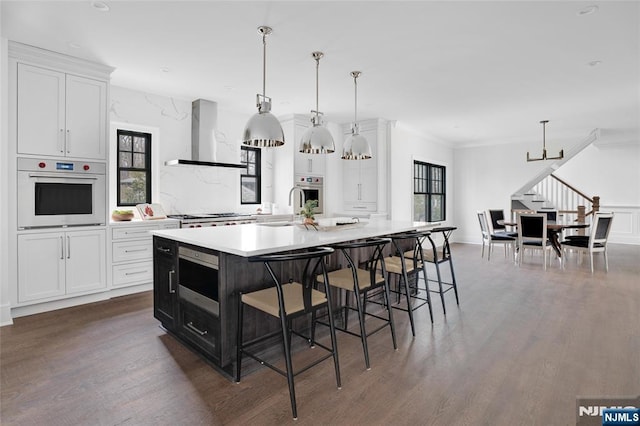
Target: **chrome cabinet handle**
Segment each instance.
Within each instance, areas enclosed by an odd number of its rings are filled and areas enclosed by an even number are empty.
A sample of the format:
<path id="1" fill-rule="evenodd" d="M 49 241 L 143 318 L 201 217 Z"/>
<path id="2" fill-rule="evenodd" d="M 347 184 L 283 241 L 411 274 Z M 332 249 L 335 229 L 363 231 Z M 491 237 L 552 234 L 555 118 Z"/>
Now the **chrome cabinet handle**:
<path id="1" fill-rule="evenodd" d="M 160 252 L 161 251 L 165 253 L 169 253 L 172 251 L 168 248 L 159 247 L 157 248 Z"/>
<path id="2" fill-rule="evenodd" d="M 145 271 L 130 272 L 126 272 L 125 275 L 127 276 L 131 275 L 135 275 L 144 274 L 148 272 L 148 270 L 143 270 Z"/>
<path id="3" fill-rule="evenodd" d="M 59 128 L 60 132 L 58 135 L 58 145 L 60 149 L 58 150 L 62 153 L 64 153 L 64 130 L 63 128 Z"/>
<path id="4" fill-rule="evenodd" d="M 71 237 L 67 236 L 67 259 L 70 259 L 71 255 L 71 251 L 70 238 Z"/>
<path id="5" fill-rule="evenodd" d="M 174 287 L 173 286 L 173 278 L 172 278 L 175 274 L 175 270 L 172 270 L 168 272 L 169 288 L 169 293 L 175 293 L 176 291 Z"/>
<path id="6" fill-rule="evenodd" d="M 68 128 L 66 131 L 66 138 L 65 142 L 67 151 L 67 153 L 70 153 L 70 131 Z"/>
<path id="7" fill-rule="evenodd" d="M 200 330 L 193 325 L 193 322 L 188 322 L 186 325 L 187 328 L 195 332 L 201 336 L 203 336 L 207 334 L 208 332 L 207 330 L 201 331 L 203 330 Z"/>
<path id="8" fill-rule="evenodd" d="M 60 259 L 63 260 L 64 260 L 64 241 L 63 236 L 60 236 L 60 254 Z"/>
<path id="9" fill-rule="evenodd" d="M 148 251 L 146 250 L 148 249 L 144 248 L 142 249 L 128 250 L 124 250 L 125 253 L 138 252 Z"/>

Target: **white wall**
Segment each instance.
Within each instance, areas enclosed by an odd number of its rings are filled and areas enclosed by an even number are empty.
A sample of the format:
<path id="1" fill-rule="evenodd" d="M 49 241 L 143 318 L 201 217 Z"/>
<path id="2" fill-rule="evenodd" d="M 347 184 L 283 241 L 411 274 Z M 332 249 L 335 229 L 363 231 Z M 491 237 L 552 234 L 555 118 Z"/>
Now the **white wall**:
<path id="1" fill-rule="evenodd" d="M 158 132 L 153 132 L 152 154 L 157 154 L 159 173 L 159 198 L 152 201 L 161 203 L 167 213 L 228 212 L 255 213 L 257 205 L 240 205 L 240 169 L 217 167 L 179 166 L 164 166 L 165 161 L 175 159 L 191 159 L 191 100 L 182 100 L 155 95 L 111 85 L 110 120 L 114 122 L 132 124 L 134 130 L 147 128 Z M 218 160 L 237 163 L 240 161 L 240 141 L 245 124 L 249 117 L 231 112 L 218 105 L 218 128 L 216 134 L 218 142 Z M 271 162 L 268 150 L 263 150 L 263 199 L 268 200 L 271 196 Z M 112 185 L 116 177 L 112 176 Z"/>
<path id="2" fill-rule="evenodd" d="M 434 139 L 429 139 L 411 132 L 398 122 L 391 132 L 391 140 L 389 149 L 390 159 L 390 180 L 389 184 L 390 216 L 392 220 L 413 220 L 413 161 L 416 160 L 444 166 L 446 167 L 446 188 L 447 192 L 446 213 L 447 220 L 442 224 L 458 226 L 456 214 L 457 208 L 455 193 L 456 172 L 458 165 L 454 163 L 454 150 L 447 145 Z"/>

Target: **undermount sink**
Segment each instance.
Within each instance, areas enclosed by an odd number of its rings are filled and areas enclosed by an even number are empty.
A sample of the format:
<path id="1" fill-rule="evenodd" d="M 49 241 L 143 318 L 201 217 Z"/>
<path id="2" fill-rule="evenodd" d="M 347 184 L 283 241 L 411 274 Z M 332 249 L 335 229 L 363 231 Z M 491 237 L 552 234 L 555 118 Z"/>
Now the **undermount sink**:
<path id="1" fill-rule="evenodd" d="M 276 227 L 291 226 L 295 224 L 295 222 L 285 221 L 277 221 L 273 222 L 261 222 L 256 224 L 262 226 Z"/>

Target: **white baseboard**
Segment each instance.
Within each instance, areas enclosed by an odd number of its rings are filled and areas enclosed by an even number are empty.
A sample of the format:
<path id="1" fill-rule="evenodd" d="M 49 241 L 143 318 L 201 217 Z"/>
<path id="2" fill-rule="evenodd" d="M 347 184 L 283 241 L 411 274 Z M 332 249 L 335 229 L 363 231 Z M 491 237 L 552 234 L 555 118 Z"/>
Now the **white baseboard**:
<path id="1" fill-rule="evenodd" d="M 11 308 L 10 304 L 4 304 L 0 305 L 0 327 L 2 326 L 9 325 L 13 324 L 13 320 L 11 314 Z"/>

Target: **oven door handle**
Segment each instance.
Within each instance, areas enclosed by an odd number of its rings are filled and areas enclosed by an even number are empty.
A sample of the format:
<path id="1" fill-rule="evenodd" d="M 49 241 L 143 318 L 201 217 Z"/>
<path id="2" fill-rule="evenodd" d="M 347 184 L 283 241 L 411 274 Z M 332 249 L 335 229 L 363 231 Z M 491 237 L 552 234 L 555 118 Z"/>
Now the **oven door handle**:
<path id="1" fill-rule="evenodd" d="M 75 175 L 66 174 L 64 175 L 55 175 L 49 174 L 33 173 L 29 173 L 29 178 L 41 178 L 54 179 L 67 180 L 71 179 L 82 180 L 96 180 L 99 178 L 95 176 Z"/>

